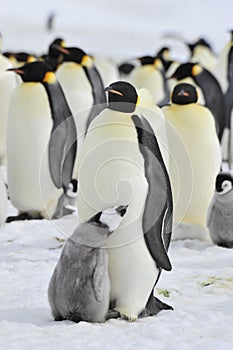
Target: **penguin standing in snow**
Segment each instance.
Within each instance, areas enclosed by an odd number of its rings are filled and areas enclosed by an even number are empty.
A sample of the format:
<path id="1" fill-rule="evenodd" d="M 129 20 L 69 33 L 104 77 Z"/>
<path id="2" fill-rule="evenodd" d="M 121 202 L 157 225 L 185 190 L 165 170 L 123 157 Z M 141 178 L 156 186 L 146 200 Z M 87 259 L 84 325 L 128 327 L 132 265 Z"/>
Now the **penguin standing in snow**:
<path id="1" fill-rule="evenodd" d="M 108 107 L 101 112 L 90 124 L 83 146 L 80 158 L 78 198 L 78 214 L 81 222 L 87 220 L 108 206 L 128 205 L 127 211 L 120 226 L 107 240 L 106 245 L 108 249 L 109 261 L 109 272 L 111 287 L 110 307 L 130 320 L 135 320 L 141 315 L 153 315 L 162 309 L 170 308 L 153 297 L 153 291 L 162 269 L 171 271 L 171 264 L 167 254 L 172 228 L 172 196 L 169 179 L 154 132 L 145 117 L 136 115 L 136 109 L 138 101 L 138 96 L 134 86 L 121 80 L 110 85 L 106 90 L 108 94 Z"/>
<path id="2" fill-rule="evenodd" d="M 12 93 L 17 86 L 17 82 L 15 76 L 11 73 L 6 70 L 13 67 L 11 61 L 6 57 L 0 53 L 0 93 L 1 97 L 0 110 L 0 164 L 6 164 L 6 147 L 7 119 L 9 104 Z M 2 38 L 0 34 L 0 51 L 2 44 Z"/>
<path id="3" fill-rule="evenodd" d="M 23 81 L 14 91 L 10 102 L 8 118 L 7 137 L 7 153 L 8 159 L 7 168 L 9 192 L 12 204 L 18 209 L 20 213 L 18 217 L 10 217 L 8 221 L 18 219 L 44 217 L 51 218 L 56 208 L 57 202 L 62 190 L 66 193 L 68 189 L 72 176 L 74 162 L 76 154 L 76 145 L 77 135 L 74 121 L 62 90 L 52 70 L 48 65 L 41 61 L 37 61 L 11 70 L 20 75 Z"/>
<path id="4" fill-rule="evenodd" d="M 110 284 L 108 272 L 108 258 L 105 245 L 107 239 L 117 228 L 120 224 L 127 210 L 127 206 L 121 206 L 113 208 L 109 208 L 97 214 L 86 222 L 80 224 L 71 236 L 67 240 L 64 246 L 59 260 L 55 268 L 49 284 L 48 293 L 48 297 L 49 301 L 55 321 L 60 321 L 66 319 L 76 322 L 82 321 L 95 322 L 104 322 L 109 309 L 110 295 Z"/>
<path id="5" fill-rule="evenodd" d="M 174 200 L 174 224 L 173 239 L 196 238 L 203 240 L 209 240 L 209 234 L 206 225 L 206 220 L 207 210 L 214 191 L 215 178 L 219 172 L 221 164 L 221 150 L 215 127 L 213 116 L 209 109 L 197 103 L 197 91 L 193 85 L 184 83 L 176 85 L 172 93 L 172 103 L 162 108 L 168 123 L 167 132 L 168 144 L 170 152 L 170 161 L 169 172 Z"/>
<path id="6" fill-rule="evenodd" d="M 231 248 L 233 247 L 233 213 L 232 209 L 233 205 L 233 176 L 229 173 L 219 173 L 216 179 L 215 191 L 209 209 L 207 220 L 207 225 L 209 228 L 210 235 L 213 242 L 214 243 L 220 246 Z"/>
<path id="7" fill-rule="evenodd" d="M 199 87 L 201 91 L 204 98 L 204 104 L 212 113 L 215 119 L 218 136 L 220 141 L 221 141 L 225 124 L 225 111 L 224 96 L 220 85 L 215 77 L 207 70 L 200 65 L 193 63 L 189 62 L 180 65 L 176 70 L 170 78 L 174 80 L 179 83 L 183 82 L 184 83 L 194 83 L 194 85 Z"/>
<path id="8" fill-rule="evenodd" d="M 95 66 L 94 66 L 92 58 L 86 54 L 83 50 L 75 47 L 65 47 L 67 48 L 57 47 L 58 51 L 63 52 L 63 63 L 57 70 L 56 75 L 62 87 L 68 103 L 74 117 L 78 135 L 78 150 L 75 164 L 73 177 L 77 179 L 79 151 L 81 151 L 83 140 L 90 122 L 102 111 L 106 104 L 106 97 L 103 84 L 99 73 Z"/>

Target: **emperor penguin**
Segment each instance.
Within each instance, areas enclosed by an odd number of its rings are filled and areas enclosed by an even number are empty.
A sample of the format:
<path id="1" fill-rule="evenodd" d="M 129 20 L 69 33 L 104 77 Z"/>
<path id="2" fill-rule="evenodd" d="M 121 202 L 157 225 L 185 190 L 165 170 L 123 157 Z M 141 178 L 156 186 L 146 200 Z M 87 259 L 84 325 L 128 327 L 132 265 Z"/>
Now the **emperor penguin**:
<path id="1" fill-rule="evenodd" d="M 167 78 L 171 76 L 178 67 L 180 64 L 180 63 L 176 61 L 171 59 L 170 54 L 170 50 L 167 46 L 163 47 L 158 51 L 157 51 L 155 56 L 160 59 L 162 63 L 164 68 L 165 74 Z"/>
<path id="2" fill-rule="evenodd" d="M 119 226 L 127 210 L 127 206 L 117 206 L 119 207 L 108 208 L 98 213 L 87 221 L 79 225 L 71 236 L 67 240 L 64 246 L 60 257 L 52 275 L 49 285 L 48 292 L 48 297 L 52 312 L 55 321 L 60 321 L 66 319 L 76 322 L 84 321 L 91 322 L 104 322 L 109 309 L 110 297 L 110 284 L 108 270 L 108 256 L 105 244 L 108 238 Z"/>
<path id="3" fill-rule="evenodd" d="M 144 88 L 148 89 L 152 96 L 156 105 L 160 106 L 165 104 L 169 102 L 169 91 L 163 65 L 160 59 L 155 57 L 149 56 L 144 56 L 139 58 L 141 65 L 133 70 L 129 76 L 128 81 L 137 88 Z"/>
<path id="4" fill-rule="evenodd" d="M 67 48 L 58 47 L 57 49 L 64 54 L 62 65 L 56 70 L 56 76 L 62 87 L 68 103 L 74 117 L 77 130 L 78 150 L 74 170 L 73 177 L 77 179 L 79 153 L 81 150 L 83 141 L 90 122 L 99 114 L 106 104 L 106 97 L 102 80 L 98 71 L 93 63 L 93 59 L 82 50 L 75 47 L 65 47 Z"/>
<path id="5" fill-rule="evenodd" d="M 214 191 L 215 179 L 220 170 L 221 162 L 221 150 L 219 141 L 216 132 L 214 120 L 213 116 L 209 109 L 197 103 L 197 91 L 193 85 L 183 83 L 175 86 L 173 91 L 171 104 L 162 108 L 167 120 L 167 134 L 170 158 L 169 174 L 171 183 L 174 201 L 174 229 L 172 239 L 197 239 L 209 241 L 210 239 L 206 223 L 207 210 Z"/>
<path id="6" fill-rule="evenodd" d="M 195 41 L 195 42 L 191 43 L 187 43 L 188 48 L 189 46 L 190 52 L 190 61 L 199 64 L 213 74 L 215 74 L 215 70 L 217 62 L 217 57 L 212 48 L 209 42 L 204 38 L 200 38 Z"/>
<path id="7" fill-rule="evenodd" d="M 93 57 L 93 62 L 95 66 L 100 74 L 104 86 L 108 86 L 109 85 L 113 82 L 119 79 L 119 74 L 117 66 L 115 62 L 111 58 L 100 55 L 96 55 L 96 53 Z"/>
<path id="8" fill-rule="evenodd" d="M 223 132 L 225 125 L 225 111 L 224 96 L 220 85 L 217 80 L 212 73 L 198 64 L 190 62 L 180 65 L 176 70 L 171 77 L 177 83 L 190 83 L 198 87 L 203 97 L 203 101 L 200 101 L 200 103 L 204 104 L 212 113 L 214 117 L 217 131 L 220 142 L 222 138 Z"/>
<path id="9" fill-rule="evenodd" d="M 228 162 L 229 168 L 231 169 L 233 162 L 233 145 L 232 124 L 233 102 L 233 29 L 231 32 L 231 38 L 230 42 L 226 45 L 221 54 L 219 60 L 217 69 L 217 73 L 221 83 L 223 87 L 224 92 L 226 115 L 226 121 L 224 133 L 225 138 L 224 139 L 225 142 L 223 146 L 224 156 L 224 160 Z"/>
<path id="10" fill-rule="evenodd" d="M 210 203 L 207 220 L 207 225 L 209 228 L 210 235 L 213 243 L 223 247 L 232 248 L 233 246 L 233 214 L 232 210 L 233 202 L 233 178 L 231 174 L 222 172 L 224 173 L 219 173 L 216 179 L 215 190 L 211 203 Z"/>
<path id="11" fill-rule="evenodd" d="M 52 70 L 48 65 L 41 61 L 37 61 L 11 70 L 20 75 L 23 81 L 14 91 L 10 103 L 8 116 L 7 139 L 7 153 L 8 159 L 7 168 L 9 192 L 12 204 L 18 209 L 20 214 L 18 218 L 34 218 L 38 217 L 51 218 L 56 208 L 58 199 L 62 192 L 66 192 L 71 181 L 76 152 L 77 135 L 74 121 L 63 92 Z M 10 217 L 10 221 L 14 219 Z"/>
<path id="12" fill-rule="evenodd" d="M 10 60 L 2 54 L 0 52 L 0 92 L 1 96 L 0 111 L 0 164 L 6 164 L 6 147 L 7 119 L 9 104 L 11 96 L 13 91 L 17 85 L 17 81 L 13 73 L 7 71 L 7 69 L 12 68 L 13 66 Z M 2 39 L 0 34 L 0 51 L 1 49 L 1 45 Z"/>
<path id="13" fill-rule="evenodd" d="M 8 200 L 7 195 L 7 191 L 3 176 L 0 168 L 0 226 L 2 226 L 5 222 L 7 216 Z"/>
<path id="14" fill-rule="evenodd" d="M 156 137 L 148 121 L 136 111 L 138 100 L 138 95 L 135 88 L 130 83 L 123 81 L 117 81 L 106 88 L 108 99 L 107 107 L 94 119 L 90 125 L 84 142 L 80 159 L 78 197 L 78 214 L 81 222 L 87 220 L 108 206 L 128 205 L 127 211 L 118 229 L 108 238 L 106 243 L 109 257 L 109 273 L 111 286 L 110 307 L 129 320 L 136 320 L 141 314 L 154 315 L 160 310 L 159 301 L 153 298 L 153 291 L 162 269 L 171 271 L 171 264 L 167 254 L 172 228 L 172 196 L 169 178 L 162 157 Z"/>
<path id="15" fill-rule="evenodd" d="M 65 47 L 65 42 L 63 38 L 59 37 L 56 37 L 50 44 L 48 49 L 48 53 L 46 55 L 42 56 L 42 59 L 51 67 L 53 71 L 56 71 L 60 64 L 62 64 L 63 59 L 63 55 L 57 49 L 58 45 L 60 47 Z"/>

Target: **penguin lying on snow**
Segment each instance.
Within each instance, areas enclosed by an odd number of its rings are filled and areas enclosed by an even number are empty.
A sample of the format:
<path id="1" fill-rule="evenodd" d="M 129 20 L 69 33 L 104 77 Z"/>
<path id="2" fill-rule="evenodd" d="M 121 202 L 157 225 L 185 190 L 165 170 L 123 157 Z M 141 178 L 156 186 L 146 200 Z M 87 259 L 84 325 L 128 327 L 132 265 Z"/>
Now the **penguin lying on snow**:
<path id="1" fill-rule="evenodd" d="M 208 214 L 207 223 L 212 241 L 217 245 L 229 248 L 233 248 L 233 191 L 233 176 L 229 173 L 219 173 L 216 179 L 216 185 L 214 195 L 210 205 Z"/>
<path id="2" fill-rule="evenodd" d="M 171 270 L 171 264 L 167 254 L 172 228 L 172 196 L 169 179 L 160 151 L 155 134 L 146 118 L 136 115 L 138 96 L 134 87 L 127 82 L 117 81 L 106 88 L 108 95 L 108 108 L 104 109 L 90 124 L 83 146 L 80 158 L 78 197 L 78 212 L 81 221 L 85 221 L 110 205 L 115 206 L 129 203 L 124 221 L 106 242 L 109 256 L 109 271 L 111 286 L 111 307 L 130 320 L 135 320 L 142 314 L 153 315 L 162 309 L 169 308 L 153 297 L 153 291 L 162 269 Z"/>
<path id="3" fill-rule="evenodd" d="M 8 160 L 7 167 L 9 192 L 12 203 L 20 212 L 19 217 L 10 217 L 7 222 L 17 219 L 42 217 L 51 218 L 56 208 L 57 202 L 62 191 L 67 192 L 71 181 L 76 152 L 77 133 L 73 117 L 69 108 L 62 90 L 51 68 L 43 62 L 37 61 L 11 70 L 20 75 L 23 81 L 15 90 L 10 101 L 8 119 L 7 142 L 7 152 Z"/>
<path id="4" fill-rule="evenodd" d="M 82 321 L 95 322 L 104 322 L 108 311 L 110 298 L 110 283 L 108 273 L 108 260 L 105 245 L 107 239 L 117 228 L 120 224 L 127 210 L 127 206 L 117 206 L 119 207 L 109 208 L 97 214 L 86 222 L 79 225 L 72 235 L 68 238 L 64 246 L 59 260 L 56 266 L 50 281 L 48 291 L 48 297 L 53 315 L 56 321 L 67 319 L 76 322 Z"/>

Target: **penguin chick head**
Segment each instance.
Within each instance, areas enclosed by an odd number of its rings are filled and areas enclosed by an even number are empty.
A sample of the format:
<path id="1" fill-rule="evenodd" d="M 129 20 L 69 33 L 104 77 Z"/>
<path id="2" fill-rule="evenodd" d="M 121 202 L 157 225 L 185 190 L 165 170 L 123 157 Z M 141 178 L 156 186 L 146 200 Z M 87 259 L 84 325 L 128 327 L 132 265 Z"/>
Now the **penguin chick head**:
<path id="1" fill-rule="evenodd" d="M 233 178 L 230 173 L 221 173 L 217 175 L 216 179 L 215 188 L 216 192 L 220 195 L 223 195 L 231 191 L 233 187 Z"/>
<path id="2" fill-rule="evenodd" d="M 93 61 L 91 57 L 85 53 L 82 49 L 75 47 L 63 47 L 55 44 L 54 46 L 53 44 L 53 48 L 58 50 L 59 52 L 63 54 L 63 62 L 73 62 L 79 64 L 84 67 L 89 67 L 93 65 Z"/>
<path id="3" fill-rule="evenodd" d="M 108 87 L 104 89 L 106 90 L 108 94 L 108 108 L 112 110 L 121 112 L 126 113 L 132 113 L 135 111 L 137 103 L 138 103 L 138 96 L 136 90 L 133 85 L 127 82 L 123 81 L 118 81 L 113 83 Z"/>
<path id="4" fill-rule="evenodd" d="M 177 84 L 174 88 L 173 92 L 172 93 L 172 103 L 180 105 L 184 105 L 192 103 L 196 103 L 198 98 L 197 92 L 195 86 L 185 83 L 180 83 L 182 84 Z"/>
<path id="5" fill-rule="evenodd" d="M 8 71 L 12 71 L 16 73 L 21 76 L 23 82 L 34 82 L 49 83 L 53 83 L 57 80 L 56 79 L 55 75 L 51 68 L 45 63 L 42 61 L 34 61 L 36 62 L 29 63 L 17 68 L 12 68 L 8 69 Z"/>
<path id="6" fill-rule="evenodd" d="M 119 227 L 123 219 L 123 218 L 127 211 L 128 205 L 119 205 L 121 206 L 116 206 L 108 208 L 98 213 L 87 221 L 82 224 L 80 224 L 71 237 L 72 240 L 91 248 L 101 247 L 105 242 L 110 235 Z"/>
<path id="7" fill-rule="evenodd" d="M 188 63 L 181 64 L 175 71 L 170 78 L 173 79 L 180 80 L 184 79 L 188 77 L 194 77 L 200 74 L 203 70 L 203 69 L 199 64 L 195 63 L 188 62 Z"/>

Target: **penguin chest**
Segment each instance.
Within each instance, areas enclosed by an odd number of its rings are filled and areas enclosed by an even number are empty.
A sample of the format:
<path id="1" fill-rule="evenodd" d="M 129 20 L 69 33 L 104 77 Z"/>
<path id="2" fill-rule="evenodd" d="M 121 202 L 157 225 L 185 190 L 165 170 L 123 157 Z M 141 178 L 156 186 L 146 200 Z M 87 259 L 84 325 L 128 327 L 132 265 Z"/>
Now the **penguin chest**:
<path id="1" fill-rule="evenodd" d="M 52 127 L 52 119 L 48 100 L 46 92 L 41 84 L 25 83 L 16 88 L 12 96 L 9 109 L 7 137 L 8 149 L 8 177 L 10 196 L 13 203 L 20 211 L 37 210 L 41 211 L 51 199 L 58 191 L 55 187 L 52 181 L 49 170 L 48 149 L 48 144 Z"/>

